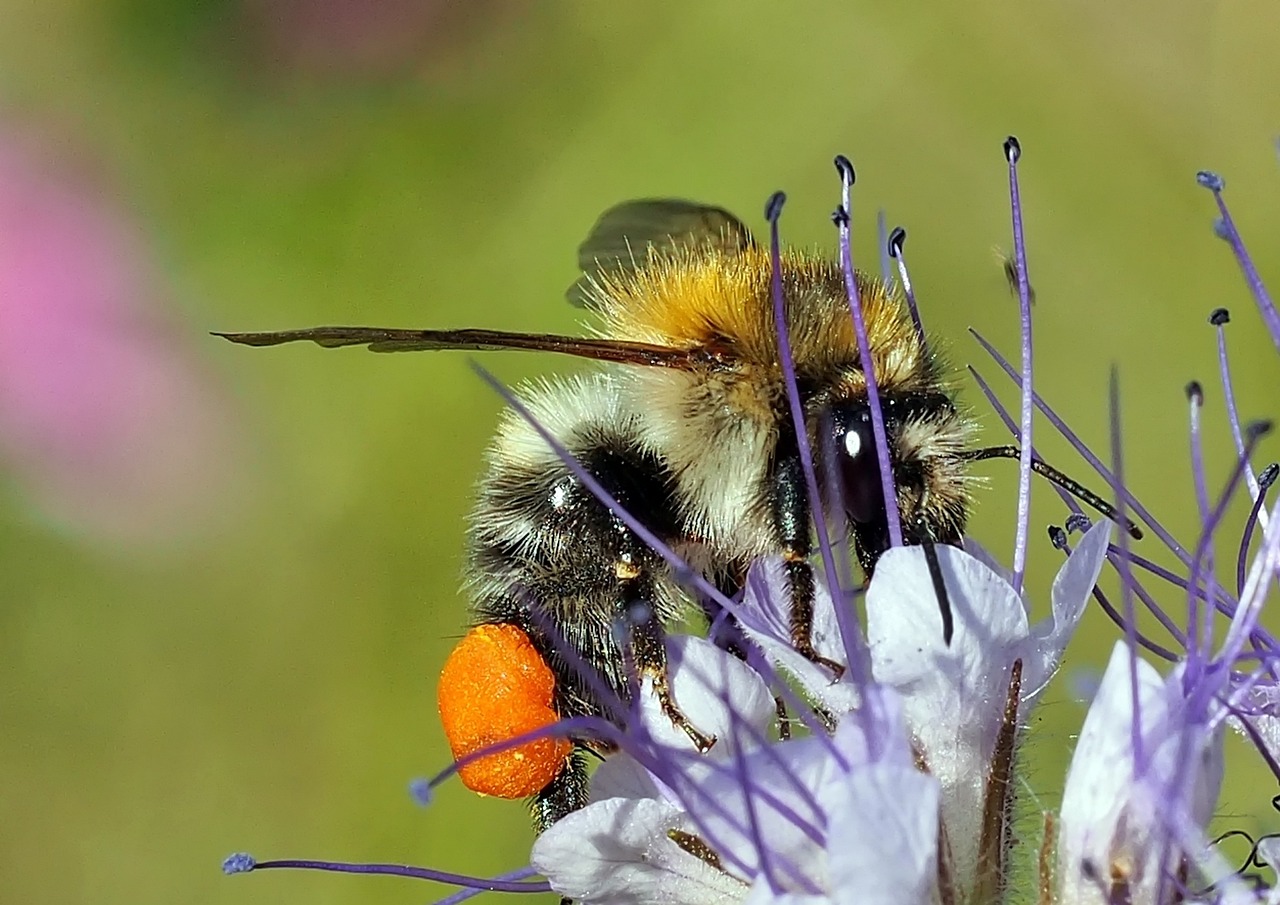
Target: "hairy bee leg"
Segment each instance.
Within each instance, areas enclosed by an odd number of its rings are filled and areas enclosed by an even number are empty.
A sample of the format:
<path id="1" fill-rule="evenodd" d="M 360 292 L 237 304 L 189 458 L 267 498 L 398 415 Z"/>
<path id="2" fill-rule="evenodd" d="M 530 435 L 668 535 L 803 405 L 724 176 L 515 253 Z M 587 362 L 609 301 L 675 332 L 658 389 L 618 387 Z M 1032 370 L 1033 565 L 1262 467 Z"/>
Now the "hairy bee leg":
<path id="1" fill-rule="evenodd" d="M 789 556 L 784 562 L 784 570 L 791 593 L 790 631 L 792 644 L 796 651 L 814 663 L 830 670 L 837 679 L 844 673 L 844 665 L 819 654 L 812 644 L 812 627 L 814 612 L 814 598 L 815 590 L 813 570 L 807 559 L 793 560 Z"/>
<path id="2" fill-rule="evenodd" d="M 704 753 L 712 748 L 717 739 L 700 731 L 679 708 L 671 692 L 667 664 L 664 631 L 655 619 L 650 617 L 633 621 L 631 629 L 631 643 L 634 660 L 638 674 L 642 677 L 649 678 L 663 711 L 671 720 L 673 724 L 687 735 L 699 752 Z"/>
<path id="3" fill-rule="evenodd" d="M 539 835 L 562 818 L 586 805 L 589 797 L 589 785 L 586 756 L 581 749 L 575 749 L 551 783 L 536 794 L 530 802 L 534 833 Z"/>
<path id="4" fill-rule="evenodd" d="M 794 434 L 786 432 L 779 440 L 774 470 L 771 476 L 775 524 L 784 561 L 785 575 L 791 594 L 790 629 L 792 645 L 798 653 L 815 663 L 828 669 L 838 678 L 844 673 L 844 666 L 817 653 L 812 642 L 815 587 L 813 571 L 808 559 L 812 551 L 810 532 L 810 509 L 808 491 Z"/>

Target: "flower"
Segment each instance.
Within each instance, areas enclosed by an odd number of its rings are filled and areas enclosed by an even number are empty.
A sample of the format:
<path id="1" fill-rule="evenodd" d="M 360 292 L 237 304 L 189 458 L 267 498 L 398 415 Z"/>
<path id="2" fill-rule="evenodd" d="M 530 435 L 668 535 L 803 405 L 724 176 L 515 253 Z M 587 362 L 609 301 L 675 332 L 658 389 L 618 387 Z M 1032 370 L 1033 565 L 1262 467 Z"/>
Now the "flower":
<path id="1" fill-rule="evenodd" d="M 591 905 L 866 905 L 1024 901 L 1073 905 L 1280 902 L 1280 884 L 1247 883 L 1206 835 L 1225 771 L 1223 738 L 1228 725 L 1247 735 L 1275 770 L 1280 729 L 1280 645 L 1259 623 L 1263 603 L 1280 573 L 1280 503 L 1264 511 L 1275 468 L 1253 477 L 1250 461 L 1263 428 L 1239 423 L 1217 314 L 1223 377 L 1239 462 L 1220 497 L 1211 499 L 1200 449 L 1203 395 L 1194 385 L 1189 394 L 1195 496 L 1203 527 L 1192 548 L 1180 545 L 1035 392 L 1030 385 L 1029 294 L 1017 196 L 1018 144 L 1007 144 L 1024 335 L 1021 373 L 987 347 L 1023 392 L 1020 420 L 994 405 L 1023 446 L 1018 541 L 1010 571 L 969 539 L 961 547 L 893 544 L 878 560 L 866 591 L 839 581 L 843 563 L 832 563 L 818 583 L 812 633 L 817 660 L 792 648 L 791 605 L 780 559 L 764 557 L 752 565 L 742 599 L 717 599 L 733 626 L 713 626 L 711 639 L 679 635 L 669 639 L 669 688 L 687 719 L 718 742 L 705 753 L 671 723 L 651 682 L 640 683 L 635 699 L 610 702 L 619 720 L 599 728 L 615 751 L 593 774 L 590 803 L 549 827 L 533 845 L 529 864 L 555 893 Z M 1056 670 L 1090 598 L 1112 617 L 1122 632 L 1086 715 L 1067 774 L 1060 811 L 1044 815 L 1041 839 L 1021 839 L 1020 850 L 1037 853 L 1030 885 L 1012 865 L 1017 828 L 1009 816 L 1022 781 L 1017 758 L 1031 709 Z M 1081 492 L 1125 529 L 1112 544 L 1112 523 L 1089 523 L 1070 494 L 1061 494 L 1073 513 L 1049 538 L 1067 557 L 1047 594 L 1025 587 L 1031 413 L 1036 407 L 1081 452 L 1120 498 L 1120 512 Z M 1246 486 L 1254 502 L 1238 544 L 1236 593 L 1218 583 L 1213 569 L 1227 505 Z M 1128 549 L 1133 511 L 1181 564 L 1168 570 Z M 1274 311 L 1223 206 L 1220 230 L 1237 255 L 1267 323 Z M 1162 645 L 1139 630 L 1139 601 L 1173 638 Z M 845 198 L 837 218 L 849 271 L 847 216 L 851 168 L 840 159 Z M 1249 864 L 1274 866 L 1280 846 L 1266 838 L 1255 843 Z M 1176 617 L 1147 586 L 1154 577 L 1183 602 Z M 1120 582 L 1119 607 L 1098 584 L 1105 568 Z M 1050 614 L 1032 623 L 1033 602 L 1046 595 Z M 451 902 L 495 881 L 470 880 Z M 1201 177 L 1221 203 L 1222 181 Z M 775 249 L 777 196 L 770 206 Z"/>
<path id="2" fill-rule="evenodd" d="M 189 534 L 222 505 L 238 458 L 226 400 L 214 381 L 185 348 L 187 340 L 165 315 L 148 259 L 124 213 L 53 161 L 56 155 L 38 154 L 22 136 L 12 131 L 0 133 L 0 385 L 0 453 L 38 514 L 69 532 L 112 542 L 161 544 Z"/>
<path id="3" fill-rule="evenodd" d="M 978 882 L 983 807 L 994 795 L 1003 809 L 1007 790 L 993 790 L 989 782 L 1008 780 L 993 768 L 1014 680 L 1021 687 L 1013 703 L 1021 715 L 1045 684 L 1103 566 L 1110 526 L 1099 522 L 1075 550 L 1053 585 L 1054 616 L 1032 630 L 1025 601 L 979 556 L 949 547 L 937 551 L 956 627 L 950 644 L 943 643 L 938 603 L 922 550 L 901 547 L 884 554 L 866 596 L 868 639 L 875 683 L 857 689 L 847 670 L 836 683 L 790 647 L 786 620 L 788 600 L 779 560 L 760 560 L 739 616 L 748 638 L 759 643 L 775 666 L 792 674 L 812 699 L 840 719 L 830 741 L 813 737 L 765 743 L 772 707 L 724 726 L 725 713 L 709 711 L 728 697 L 686 692 L 686 685 L 744 668 L 737 659 L 703 640 L 681 638 L 685 651 L 672 672 L 673 691 L 686 713 L 699 727 L 716 719 L 723 737 L 752 741 L 701 757 L 644 754 L 650 773 L 626 753 L 602 765 L 592 786 L 596 801 L 547 830 L 535 844 L 531 863 L 564 895 L 584 901 L 665 902 L 673 871 L 692 869 L 689 853 L 677 858 L 671 833 L 693 834 L 714 853 L 721 879 L 697 886 L 706 895 L 682 901 L 723 901 L 725 877 L 737 880 L 739 897 L 763 884 L 772 893 L 819 895 L 834 900 L 868 902 L 865 884 L 885 890 L 883 901 L 928 901 L 939 879 L 940 818 L 944 875 L 961 890 Z M 835 623 L 833 596 L 823 586 L 814 615 L 820 654 L 840 657 L 827 628 Z M 645 707 L 645 726 L 632 732 L 653 739 L 671 737 L 670 722 L 657 708 Z M 627 816 L 627 846 L 585 850 L 581 840 L 612 840 L 622 814 Z M 600 896 L 621 864 L 628 865 L 624 896 Z M 732 688 L 734 695 L 750 684 L 769 699 L 764 677 L 751 675 Z M 869 816 L 882 815 L 894 831 L 888 836 Z M 857 840 L 875 840 L 878 848 L 870 852 Z M 899 899 L 905 881 L 913 897 Z M 856 703 L 839 712 L 830 705 Z"/>
<path id="4" fill-rule="evenodd" d="M 1198 844 L 1194 837 L 1185 844 L 1175 844 L 1184 829 L 1165 825 L 1174 813 L 1191 827 L 1202 831 L 1212 814 L 1223 775 L 1222 731 L 1206 719 L 1198 719 L 1184 684 L 1186 669 L 1181 666 L 1164 677 L 1147 661 L 1131 659 L 1127 646 L 1117 643 L 1083 726 L 1067 777 L 1058 830 L 1058 869 L 1062 902 L 1109 902 L 1121 888 L 1134 901 L 1161 901 L 1160 887 L 1172 890 L 1185 852 Z"/>

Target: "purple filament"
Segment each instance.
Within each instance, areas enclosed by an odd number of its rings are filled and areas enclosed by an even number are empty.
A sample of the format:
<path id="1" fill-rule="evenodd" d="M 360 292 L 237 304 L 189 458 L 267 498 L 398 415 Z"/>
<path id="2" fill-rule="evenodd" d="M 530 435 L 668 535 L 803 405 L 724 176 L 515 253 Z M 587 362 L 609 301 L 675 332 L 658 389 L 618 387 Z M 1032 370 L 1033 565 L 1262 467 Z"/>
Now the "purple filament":
<path id="1" fill-rule="evenodd" d="M 1020 145 L 1014 136 L 1008 136 L 1004 145 L 1007 161 L 1014 247 L 1017 265 L 1021 332 L 1022 393 L 1020 417 L 1022 445 L 1019 468 L 1018 506 L 1013 565 L 1013 586 L 1016 592 L 1021 593 L 1024 579 L 1029 535 L 1033 413 L 1032 388 L 1033 358 L 1030 292 L 1017 168 L 1021 153 Z"/>
<path id="2" fill-rule="evenodd" d="M 1246 579 L 1239 603 L 1220 656 L 1224 660 L 1230 661 L 1238 657 L 1243 647 L 1245 637 L 1252 635 L 1266 595 L 1280 565 L 1280 531 L 1274 531 L 1266 536 Z M 1278 505 L 1272 511 L 1273 518 L 1280 509 Z"/>
<path id="3" fill-rule="evenodd" d="M 1125 617 L 1110 602 L 1104 593 L 1095 585 L 1091 591 L 1092 595 L 1107 616 L 1119 627 L 1123 629 L 1127 628 Z M 1155 655 L 1170 662 L 1177 662 L 1180 658 L 1177 654 L 1153 641 L 1135 629 L 1134 633 L 1138 644 Z M 1066 536 L 1066 532 L 1060 529 L 1051 528 L 1050 533 L 1051 543 L 1069 556 L 1072 551 Z M 1135 588 L 1141 596 L 1143 592 L 1141 585 L 1135 583 Z M 1155 607 L 1153 601 L 1149 606 Z M 1156 608 L 1157 615 L 1161 612 Z"/>
<path id="4" fill-rule="evenodd" d="M 585 716 L 558 720 L 553 724 L 493 743 L 459 758 L 425 782 L 425 788 L 433 790 L 465 767 L 487 757 L 504 752 L 547 737 L 565 737 L 588 735 L 616 743 L 620 732 L 610 723 L 602 718 Z"/>
<path id="5" fill-rule="evenodd" d="M 851 191 L 854 180 L 854 170 L 848 159 L 841 155 L 834 160 L 841 179 L 841 207 L 837 218 L 841 264 L 866 385 L 868 407 L 870 411 L 884 504 L 887 530 L 891 547 L 896 547 L 904 544 L 886 428 L 876 379 L 874 363 L 868 337 L 851 249 Z"/>
<path id="6" fill-rule="evenodd" d="M 1132 581 L 1134 591 L 1165 629 L 1180 644 L 1185 646 L 1185 635 L 1168 614 L 1164 612 L 1136 579 L 1129 575 L 1128 580 Z M 989 385 L 977 370 L 970 366 L 969 370 L 987 399 L 1016 440 L 1020 440 L 1018 425 L 994 393 Z M 1094 593 L 1104 611 L 1119 628 L 1126 629 L 1126 623 L 1123 617 L 1106 599 Z M 1084 516 L 1076 500 L 1065 489 L 1054 485 L 1054 489 L 1075 516 Z M 1118 572 L 1117 557 L 1125 553 L 1119 548 L 1109 544 L 1108 560 Z M 1140 634 L 1138 641 L 1154 653 L 1166 652 L 1164 648 L 1152 642 L 1145 643 Z M 1121 581 L 1127 577 L 1121 574 Z M 1033 446 L 1033 454 L 1037 454 Z"/>
<path id="7" fill-rule="evenodd" d="M 1196 175 L 1197 182 L 1212 193 L 1220 213 L 1221 221 L 1220 235 L 1230 245 L 1256 303 L 1265 324 L 1277 348 L 1280 349 L 1280 315 L 1258 273 L 1231 216 L 1222 194 L 1225 185 L 1220 176 L 1208 171 L 1201 171 Z"/>
<path id="8" fill-rule="evenodd" d="M 1201 614 L 1201 594 L 1197 593 L 1202 575 L 1207 585 L 1204 592 L 1206 601 L 1215 589 L 1213 585 L 1213 570 L 1214 564 L 1212 541 L 1214 524 L 1209 522 L 1211 518 L 1201 436 L 1201 415 L 1203 407 L 1203 391 L 1198 383 L 1192 382 L 1187 389 L 1189 409 L 1188 428 L 1189 450 L 1196 505 L 1203 529 L 1193 555 L 1189 572 L 1188 625 L 1188 669 L 1186 678 L 1193 681 L 1198 679 L 1191 667 L 1201 663 L 1211 650 L 1211 608 L 1206 606 Z"/>
<path id="9" fill-rule="evenodd" d="M 1237 558 L 1237 595 L 1242 594 L 1248 565 L 1248 552 L 1251 545 L 1255 528 L 1261 521 L 1267 493 L 1280 471 L 1280 466 L 1272 462 L 1263 472 L 1258 482 L 1258 490 L 1244 528 Z M 1245 472 L 1252 476 L 1250 471 Z"/>
<path id="10" fill-rule="evenodd" d="M 255 871 L 270 869 L 296 869 L 343 873 L 385 875 L 425 880 L 484 891 L 519 893 L 547 893 L 552 889 L 546 881 L 530 882 L 499 878 L 485 878 L 430 869 L 408 865 L 381 863 L 356 863 L 303 859 L 278 859 L 269 861 L 255 862 L 250 869 Z"/>
<path id="11" fill-rule="evenodd" d="M 460 890 L 451 895 L 437 901 L 432 905 L 457 905 L 487 891 L 482 888 L 472 887 Z M 493 879 L 502 880 L 519 880 L 538 875 L 536 871 L 530 867 L 520 869 L 502 874 Z"/>
<path id="12" fill-rule="evenodd" d="M 1226 309 L 1218 309 L 1210 316 L 1210 323 L 1215 327 L 1217 342 L 1220 380 L 1224 395 L 1224 400 L 1233 439 L 1238 455 L 1244 455 L 1244 440 L 1234 390 L 1226 344 L 1225 324 L 1229 322 L 1229 315 Z M 1245 475 L 1252 498 L 1256 501 L 1260 494 L 1259 483 L 1251 469 L 1247 469 Z M 1261 518 L 1265 519 L 1265 513 L 1260 511 Z"/>
<path id="13" fill-rule="evenodd" d="M 1043 413 L 1053 426 L 1102 478 L 1115 488 L 1119 497 L 1151 528 L 1153 532 L 1185 565 L 1189 565 L 1189 555 L 1185 549 L 1151 514 L 1142 504 L 1125 489 L 1118 485 L 1113 474 L 1054 410 L 1045 403 L 1038 393 L 1032 392 L 1032 397 L 1037 408 Z M 971 328 L 970 332 L 1005 373 L 1022 389 L 1023 379 L 1007 360 L 980 334 Z"/>
<path id="14" fill-rule="evenodd" d="M 783 290 L 779 220 L 786 195 L 777 191 L 768 201 L 765 213 L 770 225 L 771 295 L 779 346 L 779 362 L 785 385 L 799 454 L 828 584 L 836 604 L 835 612 L 852 680 L 861 686 L 869 674 L 868 656 L 861 638 L 861 630 L 852 616 L 851 608 L 844 606 L 844 595 L 839 582 L 821 495 L 815 471 L 803 405 L 799 392 Z"/>
<path id="15" fill-rule="evenodd" d="M 687 579 L 697 591 L 712 600 L 721 608 L 733 614 L 737 613 L 737 604 L 704 578 L 614 498 L 545 427 L 541 425 L 524 404 L 506 387 L 484 368 L 473 362 L 473 370 L 504 399 L 507 404 L 536 431 L 583 485 L 649 547 L 659 554 L 678 575 Z"/>

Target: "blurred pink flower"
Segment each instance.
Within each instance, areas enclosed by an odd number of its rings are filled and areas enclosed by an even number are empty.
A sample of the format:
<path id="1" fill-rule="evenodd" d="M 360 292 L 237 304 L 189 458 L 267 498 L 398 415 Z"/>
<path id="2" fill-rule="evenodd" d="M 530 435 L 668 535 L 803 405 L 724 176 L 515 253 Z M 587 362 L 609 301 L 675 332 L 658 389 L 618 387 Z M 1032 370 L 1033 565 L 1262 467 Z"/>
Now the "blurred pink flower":
<path id="1" fill-rule="evenodd" d="M 184 537 L 205 523 L 234 470 L 237 447 L 226 405 L 214 382 L 191 353 L 191 340 L 165 311 L 139 237 L 122 212 L 72 173 L 12 134 L 0 133 L 0 456 L 34 510 L 63 529 L 98 539 L 149 544 Z"/>

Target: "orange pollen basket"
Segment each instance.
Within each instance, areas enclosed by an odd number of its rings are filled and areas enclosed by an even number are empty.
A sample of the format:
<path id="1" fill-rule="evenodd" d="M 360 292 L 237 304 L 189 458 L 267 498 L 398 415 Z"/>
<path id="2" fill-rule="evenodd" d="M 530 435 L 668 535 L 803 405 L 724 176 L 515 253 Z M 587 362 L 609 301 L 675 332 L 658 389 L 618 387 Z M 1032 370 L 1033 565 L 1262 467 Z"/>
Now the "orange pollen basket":
<path id="1" fill-rule="evenodd" d="M 523 630 L 508 624 L 484 624 L 471 629 L 456 646 L 443 667 L 438 692 L 438 704 L 444 729 L 455 760 L 555 723 L 559 717 L 552 707 L 556 679 Z M 547 786 L 560 770 L 573 749 L 568 739 L 547 736 L 479 759 L 459 769 L 460 780 L 470 789 L 482 794 L 511 799 L 532 796 Z"/>

